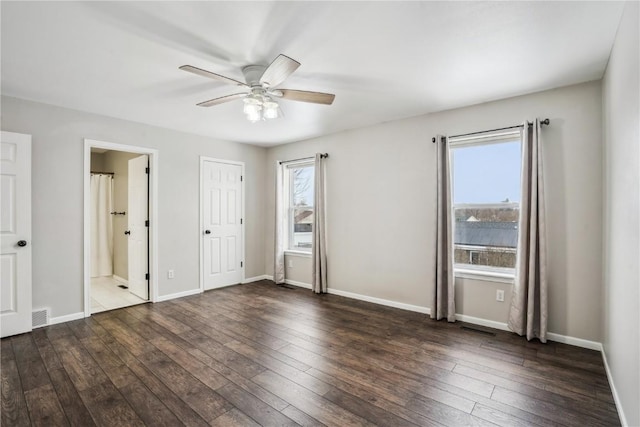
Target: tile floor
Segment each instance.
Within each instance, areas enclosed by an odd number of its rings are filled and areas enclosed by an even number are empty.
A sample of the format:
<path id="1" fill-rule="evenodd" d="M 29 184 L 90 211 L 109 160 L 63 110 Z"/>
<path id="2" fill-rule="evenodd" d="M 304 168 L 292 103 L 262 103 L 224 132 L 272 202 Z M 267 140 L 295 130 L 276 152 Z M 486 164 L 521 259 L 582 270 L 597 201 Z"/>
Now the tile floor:
<path id="1" fill-rule="evenodd" d="M 124 284 L 110 276 L 91 278 L 91 310 L 92 314 L 143 303 L 148 302 L 133 294 L 127 289 L 123 289 L 118 286 Z"/>

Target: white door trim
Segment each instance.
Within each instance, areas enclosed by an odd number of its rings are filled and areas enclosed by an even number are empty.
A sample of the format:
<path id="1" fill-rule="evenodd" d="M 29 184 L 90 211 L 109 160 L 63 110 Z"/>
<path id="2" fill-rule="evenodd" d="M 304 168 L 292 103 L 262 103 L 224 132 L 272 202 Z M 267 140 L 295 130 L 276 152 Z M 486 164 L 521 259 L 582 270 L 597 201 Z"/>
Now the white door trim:
<path id="1" fill-rule="evenodd" d="M 246 223 L 245 210 L 245 163 L 238 161 L 232 161 L 204 156 L 200 156 L 200 174 L 199 227 L 198 231 L 199 251 L 199 278 L 200 292 L 204 292 L 204 275 L 203 271 L 204 265 L 204 252 L 202 235 L 204 227 L 203 209 L 204 197 L 203 166 L 205 161 L 226 164 L 237 165 L 241 167 L 241 174 L 243 178 L 241 182 L 241 190 L 242 194 L 241 201 L 241 216 L 243 220 L 241 228 L 241 254 L 242 260 L 241 275 L 242 279 L 241 284 L 245 279 L 245 270 L 246 266 L 245 251 L 245 227 Z"/>
<path id="2" fill-rule="evenodd" d="M 91 316 L 90 255 L 91 246 L 90 239 L 90 189 L 91 147 L 148 155 L 150 168 L 149 183 L 149 219 L 150 223 L 149 238 L 149 270 L 150 278 L 149 289 L 150 293 L 149 300 L 156 303 L 158 296 L 158 176 L 159 154 L 158 150 L 149 148 L 88 139 L 84 139 L 84 170 L 83 174 L 84 190 L 84 218 L 83 251 L 84 311 L 85 317 Z"/>

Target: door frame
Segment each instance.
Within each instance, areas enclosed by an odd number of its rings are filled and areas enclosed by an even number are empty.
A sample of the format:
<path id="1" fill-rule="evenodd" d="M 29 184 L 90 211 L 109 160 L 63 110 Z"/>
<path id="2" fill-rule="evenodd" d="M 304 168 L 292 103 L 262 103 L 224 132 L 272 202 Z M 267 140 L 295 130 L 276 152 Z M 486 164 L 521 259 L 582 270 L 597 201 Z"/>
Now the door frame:
<path id="1" fill-rule="evenodd" d="M 84 310 L 85 317 L 91 317 L 91 291 L 90 262 L 91 258 L 90 223 L 91 204 L 90 185 L 91 159 L 91 148 L 99 148 L 109 150 L 148 155 L 150 171 L 149 178 L 149 199 L 148 204 L 150 225 L 149 230 L 149 254 L 149 301 L 156 303 L 158 296 L 158 178 L 159 153 L 157 149 L 95 140 L 84 138 L 84 162 L 83 179 L 84 187 L 83 254 Z"/>
<path id="2" fill-rule="evenodd" d="M 199 285 L 201 293 L 205 291 L 204 286 L 204 241 L 203 237 L 204 221 L 203 213 L 204 201 L 204 187 L 203 170 L 204 162 L 211 162 L 241 166 L 241 190 L 242 194 L 241 199 L 241 217 L 243 220 L 241 226 L 241 256 L 242 260 L 241 275 L 241 283 L 244 283 L 246 263 L 245 254 L 245 228 L 246 224 L 245 207 L 245 162 L 226 160 L 204 156 L 200 156 L 199 178 L 200 182 L 199 201 L 199 227 L 198 231 L 199 249 Z"/>

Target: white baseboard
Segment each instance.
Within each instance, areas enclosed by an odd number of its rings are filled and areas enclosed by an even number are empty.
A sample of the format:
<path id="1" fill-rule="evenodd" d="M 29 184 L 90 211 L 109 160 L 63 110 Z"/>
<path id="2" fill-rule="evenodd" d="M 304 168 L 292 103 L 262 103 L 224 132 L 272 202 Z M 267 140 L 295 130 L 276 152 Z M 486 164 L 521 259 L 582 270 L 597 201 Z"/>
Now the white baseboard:
<path id="1" fill-rule="evenodd" d="M 547 335 L 548 339 L 553 341 L 571 345 L 584 348 L 593 350 L 602 351 L 602 344 L 599 342 L 592 341 L 574 337 L 562 335 L 554 333 L 549 332 Z"/>
<path id="2" fill-rule="evenodd" d="M 397 302 L 339 290 L 329 288 L 328 293 L 373 303 L 426 314 L 430 314 L 430 308 Z M 598 342 L 583 339 L 554 333 L 548 333 L 547 336 L 549 340 L 594 350 L 602 351 L 602 344 Z M 505 331 L 510 331 L 506 323 L 475 317 L 457 313 L 456 320 Z M 309 289 L 311 289 L 311 285 L 303 282 L 292 281 L 287 279 L 285 283 Z M 273 280 L 273 276 L 265 275 L 265 279 Z"/>
<path id="3" fill-rule="evenodd" d="M 377 304 L 411 311 L 429 314 L 430 310 L 426 307 L 412 305 L 374 297 L 328 288 L 328 293 L 353 299 L 360 300 Z M 312 288 L 312 284 L 285 279 L 285 284 L 287 284 L 308 289 Z M 268 276 L 267 279 L 272 280 L 272 276 Z"/>
<path id="4" fill-rule="evenodd" d="M 53 325 L 57 324 L 85 318 L 85 313 L 83 312 L 77 312 L 79 313 L 75 313 L 67 315 L 56 317 L 52 317 L 50 318 L 49 325 Z"/>
<path id="5" fill-rule="evenodd" d="M 459 321 L 465 322 L 480 326 L 488 327 L 500 330 L 506 331 L 510 331 L 506 323 L 499 322 L 481 318 L 479 318 L 462 314 L 456 313 L 455 318 Z"/>
<path id="6" fill-rule="evenodd" d="M 430 314 L 430 309 L 426 307 L 419 306 L 383 299 L 339 290 L 328 288 L 328 293 L 350 298 L 369 302 L 377 304 L 401 309 L 425 314 Z"/>
<path id="7" fill-rule="evenodd" d="M 310 284 L 305 283 L 291 280 L 287 279 L 285 279 L 285 284 L 287 284 L 303 288 L 308 289 L 312 289 L 312 285 Z"/>
<path id="8" fill-rule="evenodd" d="M 616 407 L 620 420 L 622 426 L 627 426 L 629 425 L 625 416 L 617 390 L 615 386 L 613 378 L 610 370 L 605 351 L 604 346 L 601 345 L 601 351 L 603 359 L 605 369 L 608 380 L 612 393 Z"/>
<path id="9" fill-rule="evenodd" d="M 250 283 L 262 280 L 265 280 L 270 278 L 270 276 L 264 275 L 260 275 L 262 276 L 257 276 L 249 278 L 245 278 L 241 283 L 243 284 Z"/>
<path id="10" fill-rule="evenodd" d="M 202 292 L 200 288 L 196 288 L 198 289 L 194 289 L 186 291 L 175 293 L 174 294 L 162 295 L 157 297 L 155 302 L 160 302 L 167 301 L 172 299 L 184 297 L 193 295 L 198 294 Z"/>
<path id="11" fill-rule="evenodd" d="M 547 338 L 552 341 L 571 345 L 583 348 L 594 350 L 601 351 L 602 347 L 602 343 L 564 335 L 549 332 L 547 334 Z M 473 324 L 510 332 L 511 331 L 506 323 L 489 320 L 465 315 L 463 314 L 456 314 L 456 320 L 457 320 Z"/>
<path id="12" fill-rule="evenodd" d="M 128 286 L 128 280 L 114 274 L 113 276 L 112 274 L 112 278 L 117 281 L 122 283 Z"/>

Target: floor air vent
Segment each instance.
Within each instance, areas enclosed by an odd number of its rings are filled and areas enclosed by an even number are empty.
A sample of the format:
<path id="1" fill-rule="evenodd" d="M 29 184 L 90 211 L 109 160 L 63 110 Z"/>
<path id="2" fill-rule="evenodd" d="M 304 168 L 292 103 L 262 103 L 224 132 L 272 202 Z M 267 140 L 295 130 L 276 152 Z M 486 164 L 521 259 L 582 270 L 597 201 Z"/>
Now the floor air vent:
<path id="1" fill-rule="evenodd" d="M 496 334 L 492 332 L 476 328 L 472 327 L 465 326 L 461 326 L 461 330 L 462 329 L 466 331 L 474 332 L 486 335 L 492 336 L 496 336 Z"/>
<path id="2" fill-rule="evenodd" d="M 279 287 L 289 289 L 295 290 L 296 288 L 296 287 L 291 285 L 285 284 L 278 284 Z"/>
<path id="3" fill-rule="evenodd" d="M 32 328 L 36 328 L 46 326 L 49 324 L 50 314 L 49 309 L 41 309 L 39 310 L 34 310 L 32 313 Z"/>

